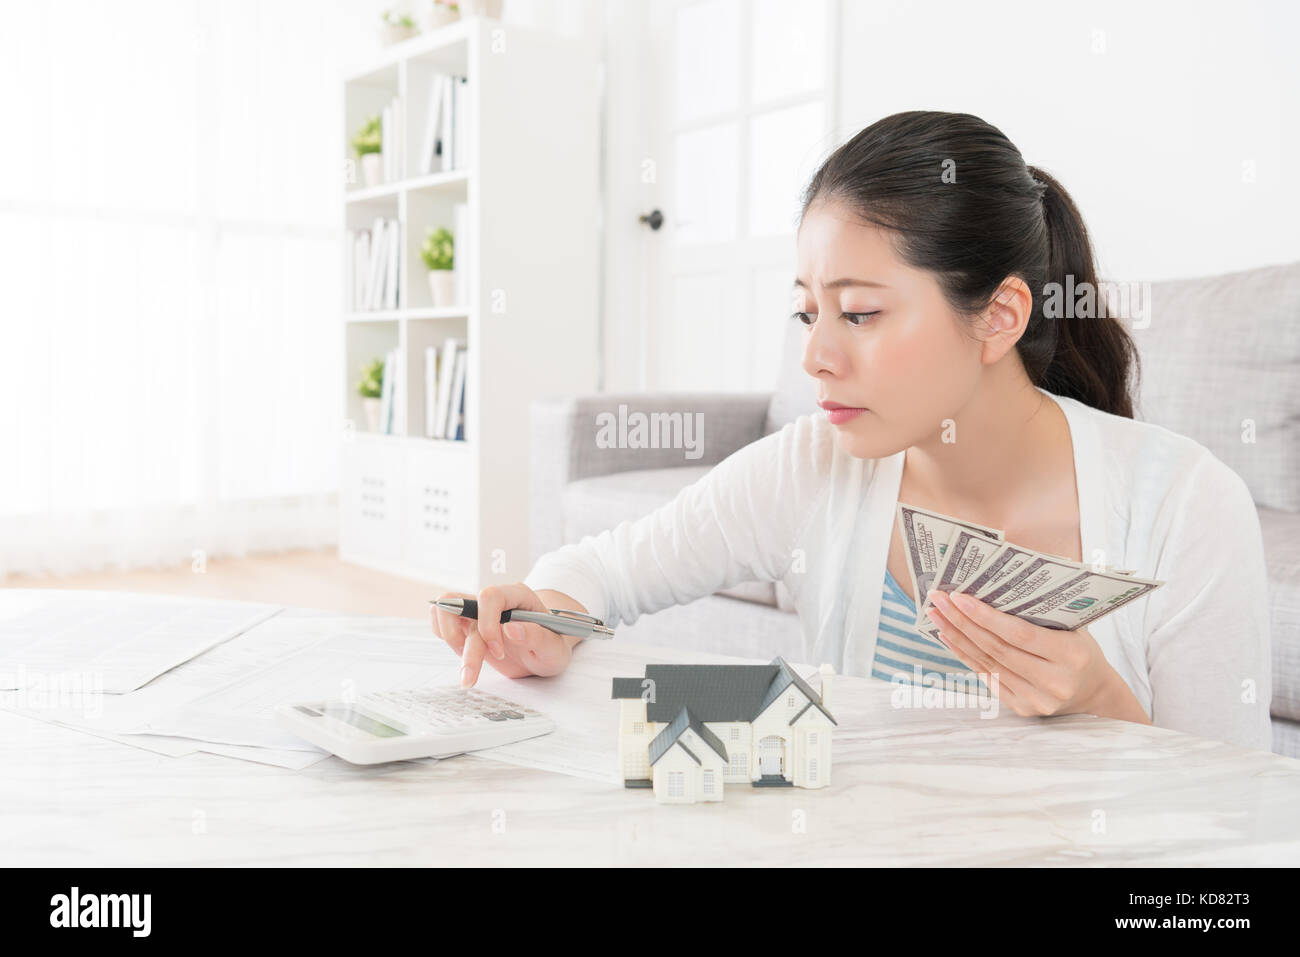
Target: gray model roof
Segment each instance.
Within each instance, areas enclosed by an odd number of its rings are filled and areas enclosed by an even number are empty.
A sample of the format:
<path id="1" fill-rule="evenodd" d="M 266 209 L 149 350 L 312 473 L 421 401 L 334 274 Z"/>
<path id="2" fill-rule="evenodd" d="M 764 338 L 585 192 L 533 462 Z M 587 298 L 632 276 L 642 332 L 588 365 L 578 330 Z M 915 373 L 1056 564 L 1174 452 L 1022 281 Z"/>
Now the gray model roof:
<path id="1" fill-rule="evenodd" d="M 687 708 L 683 707 L 670 724 L 659 733 L 651 742 L 649 748 L 650 765 L 654 765 L 672 746 L 688 728 L 693 731 L 726 763 L 728 759 L 725 747 L 715 734 L 705 727 L 701 720 L 693 716 Z M 682 748 L 697 764 L 701 763 L 697 756 L 683 743 Z"/>
<path id="2" fill-rule="evenodd" d="M 779 656 L 771 663 L 781 669 L 781 675 L 773 683 L 758 712 L 759 714 L 765 709 L 788 688 L 790 684 L 794 684 L 807 698 L 812 705 L 818 708 L 833 724 L 837 723 L 833 717 L 821 704 L 820 695 L 807 684 L 784 659 Z"/>
<path id="3" fill-rule="evenodd" d="M 675 720 L 683 708 L 689 708 L 693 716 L 703 722 L 750 722 L 793 684 L 834 723 L 834 719 L 821 705 L 819 695 L 806 684 L 779 655 L 768 665 L 646 665 L 645 676 L 653 681 L 653 701 L 647 701 L 647 720 L 658 723 Z M 613 678 L 613 698 L 639 698 L 643 696 L 643 678 Z"/>
<path id="4" fill-rule="evenodd" d="M 644 679 L 640 678 L 626 678 L 614 677 L 612 699 L 633 699 L 641 697 L 643 688 L 642 683 Z"/>

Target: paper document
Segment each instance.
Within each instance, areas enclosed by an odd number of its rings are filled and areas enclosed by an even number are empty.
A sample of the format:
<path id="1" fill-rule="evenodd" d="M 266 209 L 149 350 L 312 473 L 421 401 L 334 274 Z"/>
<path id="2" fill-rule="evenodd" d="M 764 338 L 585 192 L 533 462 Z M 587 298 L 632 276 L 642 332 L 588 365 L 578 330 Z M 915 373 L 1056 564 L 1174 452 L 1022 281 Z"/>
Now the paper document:
<path id="1" fill-rule="evenodd" d="M 281 727 L 274 719 L 274 708 L 281 703 L 345 699 L 365 692 L 456 685 L 461 662 L 442 642 L 430 637 L 397 637 L 357 631 L 344 631 L 329 635 L 184 706 L 158 716 L 136 730 L 147 733 L 192 738 L 216 743 L 302 751 L 320 751 Z"/>
<path id="2" fill-rule="evenodd" d="M 37 688 L 57 683 L 65 686 L 74 683 L 104 694 L 124 694 L 136 690 L 163 673 L 244 632 L 279 612 L 279 606 L 241 602 L 184 600 L 103 593 L 33 592 L 0 603 L 0 689 Z"/>
<path id="3" fill-rule="evenodd" d="M 621 784 L 617 763 L 618 706 L 611 698 L 611 679 L 605 671 L 597 673 L 572 667 L 555 677 L 505 678 L 485 663 L 477 687 L 550 716 L 557 728 L 549 734 L 473 753 L 480 756 L 516 765 L 605 782 Z"/>

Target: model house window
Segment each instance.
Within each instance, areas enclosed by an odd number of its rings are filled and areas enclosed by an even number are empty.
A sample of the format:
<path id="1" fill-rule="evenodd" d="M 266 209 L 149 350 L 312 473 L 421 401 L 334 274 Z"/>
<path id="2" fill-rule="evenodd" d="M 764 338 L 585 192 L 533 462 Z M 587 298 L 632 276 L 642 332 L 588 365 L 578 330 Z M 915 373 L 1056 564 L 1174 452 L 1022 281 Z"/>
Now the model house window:
<path id="1" fill-rule="evenodd" d="M 808 774 L 809 783 L 817 783 L 817 762 L 816 758 L 809 759 Z"/>
<path id="2" fill-rule="evenodd" d="M 795 706 L 795 698 L 794 694 L 789 694 L 787 701 L 787 707 L 792 708 Z"/>
<path id="3" fill-rule="evenodd" d="M 714 794 L 714 770 L 703 770 L 702 781 L 702 789 L 704 794 Z"/>
<path id="4" fill-rule="evenodd" d="M 645 750 L 641 748 L 641 753 L 629 756 L 625 762 L 625 779 L 642 779 L 650 777 L 649 757 Z"/>
<path id="5" fill-rule="evenodd" d="M 739 741 L 740 737 L 740 730 L 737 726 L 730 729 L 730 740 L 734 742 Z"/>
<path id="6" fill-rule="evenodd" d="M 818 734 L 815 732 L 809 734 L 808 741 L 810 747 L 813 747 L 817 745 Z"/>
<path id="7" fill-rule="evenodd" d="M 633 733 L 638 735 L 644 733 L 645 727 L 644 722 L 634 722 L 632 729 Z"/>
<path id="8" fill-rule="evenodd" d="M 730 755 L 729 768 L 730 772 L 735 775 L 741 775 L 745 774 L 748 768 L 748 764 L 747 755 L 742 751 L 733 751 Z"/>
<path id="9" fill-rule="evenodd" d="M 684 772 L 676 771 L 678 772 L 670 772 L 668 776 L 668 793 L 670 797 L 682 797 L 684 794 Z"/>

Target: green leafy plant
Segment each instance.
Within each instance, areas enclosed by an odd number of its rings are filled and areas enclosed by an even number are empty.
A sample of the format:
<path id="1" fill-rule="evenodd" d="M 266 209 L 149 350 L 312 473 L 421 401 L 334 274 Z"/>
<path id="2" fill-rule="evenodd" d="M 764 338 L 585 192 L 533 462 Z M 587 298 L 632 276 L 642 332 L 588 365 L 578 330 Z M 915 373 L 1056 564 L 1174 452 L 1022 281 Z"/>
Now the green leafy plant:
<path id="1" fill-rule="evenodd" d="M 364 366 L 362 372 L 362 377 L 358 384 L 358 391 L 361 396 L 367 398 L 379 398 L 382 394 L 384 363 L 382 359 L 377 358 Z"/>
<path id="2" fill-rule="evenodd" d="M 406 29 L 413 29 L 415 25 L 413 19 L 407 15 L 395 16 L 391 10 L 385 10 L 382 19 L 387 26 L 398 27 Z"/>
<path id="3" fill-rule="evenodd" d="M 380 114 L 367 119 L 351 142 L 359 157 L 360 156 L 370 153 L 382 153 L 382 120 Z"/>
<path id="4" fill-rule="evenodd" d="M 430 228 L 421 249 L 420 254 L 425 265 L 430 271 L 441 270 L 452 270 L 454 266 L 454 239 L 452 233 L 446 229 L 441 227 L 436 229 Z"/>

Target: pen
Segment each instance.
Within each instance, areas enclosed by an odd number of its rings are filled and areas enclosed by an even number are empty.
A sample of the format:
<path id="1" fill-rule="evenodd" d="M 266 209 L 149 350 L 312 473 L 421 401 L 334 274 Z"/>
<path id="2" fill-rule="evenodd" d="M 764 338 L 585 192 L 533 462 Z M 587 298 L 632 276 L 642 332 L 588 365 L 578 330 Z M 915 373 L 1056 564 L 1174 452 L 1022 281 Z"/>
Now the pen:
<path id="1" fill-rule="evenodd" d="M 500 622 L 520 621 L 539 625 L 559 634 L 583 638 L 593 638 L 608 639 L 614 637 L 614 631 L 597 618 L 567 609 L 551 609 L 549 613 L 515 609 L 507 609 L 502 612 Z M 478 616 L 478 605 L 475 599 L 457 599 L 430 599 L 430 604 L 456 615 L 477 620 Z"/>

